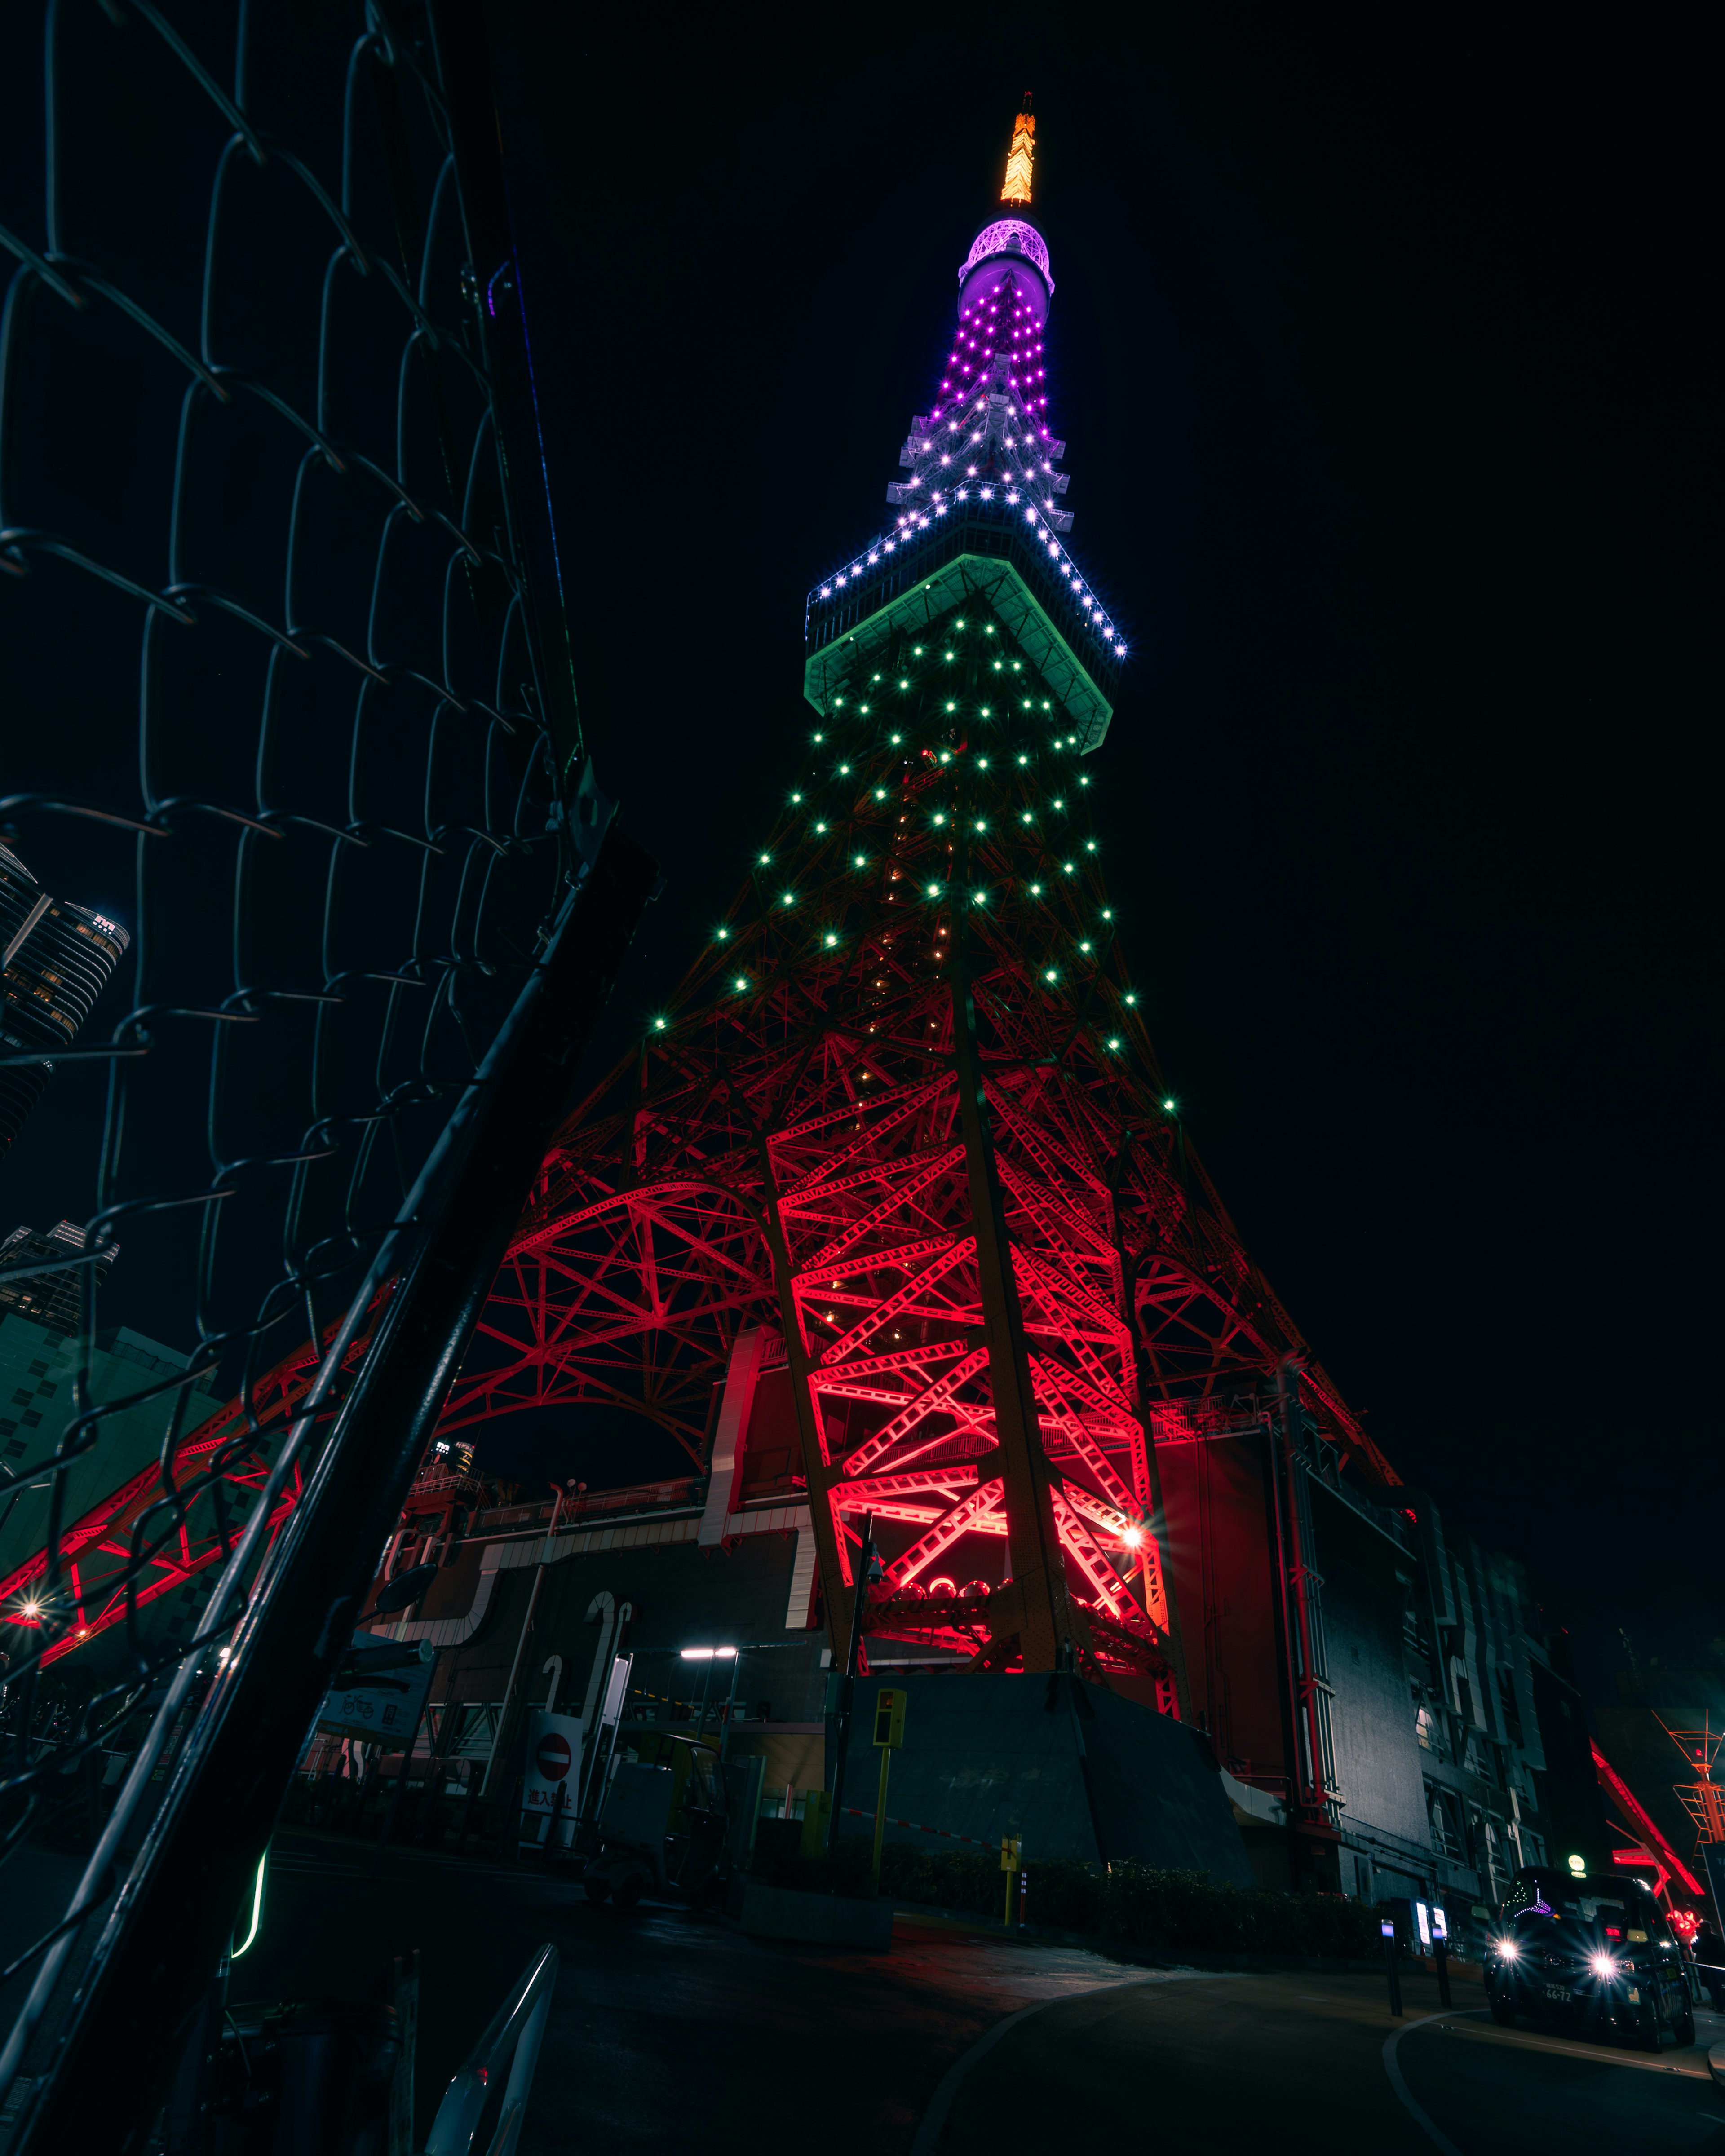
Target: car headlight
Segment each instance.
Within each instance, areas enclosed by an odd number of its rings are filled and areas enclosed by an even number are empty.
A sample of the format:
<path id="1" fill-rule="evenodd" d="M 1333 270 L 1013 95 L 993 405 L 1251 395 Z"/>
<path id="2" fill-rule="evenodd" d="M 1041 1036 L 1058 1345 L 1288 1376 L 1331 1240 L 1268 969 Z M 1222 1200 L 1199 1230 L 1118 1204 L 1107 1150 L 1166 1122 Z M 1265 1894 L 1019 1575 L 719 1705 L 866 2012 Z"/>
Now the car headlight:
<path id="1" fill-rule="evenodd" d="M 1603 1980 L 1615 1979 L 1620 1974 L 1619 1964 L 1611 1954 L 1601 1952 L 1590 1956 L 1590 1967 L 1594 1976 Z"/>
<path id="2" fill-rule="evenodd" d="M 1502 1958 L 1507 1962 L 1513 1962 L 1518 1958 L 1519 1948 L 1517 1942 L 1512 1938 L 1502 1938 L 1497 1943 L 1497 1950 Z"/>

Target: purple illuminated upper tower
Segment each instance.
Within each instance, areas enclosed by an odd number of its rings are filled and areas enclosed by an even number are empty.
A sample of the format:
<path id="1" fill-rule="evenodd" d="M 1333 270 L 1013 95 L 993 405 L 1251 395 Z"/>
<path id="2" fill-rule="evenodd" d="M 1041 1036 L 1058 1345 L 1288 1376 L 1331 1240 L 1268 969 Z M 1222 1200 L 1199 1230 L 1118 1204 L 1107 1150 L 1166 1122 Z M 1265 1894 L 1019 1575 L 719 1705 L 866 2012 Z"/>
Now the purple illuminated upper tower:
<path id="1" fill-rule="evenodd" d="M 1024 502 L 1040 511 L 1033 522 L 1045 535 L 1070 530 L 1073 518 L 1055 504 L 1068 485 L 1067 475 L 1053 471 L 1065 451 L 1048 427 L 1045 330 L 1054 286 L 1046 244 L 1037 228 L 1021 218 L 997 218 L 979 232 L 961 270 L 957 327 L 936 403 L 927 418 L 916 418 L 899 461 L 916 475 L 887 487 L 888 501 L 911 506 L 968 499 L 970 485 L 1018 486 Z"/>
<path id="2" fill-rule="evenodd" d="M 1096 708 L 1090 742 L 1099 742 L 1112 710 L 1110 695 L 1126 653 L 1125 640 L 1062 542 L 1074 520 L 1061 504 L 1070 482 L 1059 466 L 1065 448 L 1050 427 L 1045 329 L 1055 287 L 1046 239 L 1028 216 L 1033 125 L 1025 111 L 1016 131 L 1003 198 L 1012 208 L 981 228 L 958 271 L 957 326 L 930 410 L 913 418 L 898 460 L 908 475 L 886 487 L 896 521 L 809 593 L 807 637 L 814 652 L 857 631 L 919 579 L 961 557 L 1013 563 L 1033 603 L 1090 690 Z"/>

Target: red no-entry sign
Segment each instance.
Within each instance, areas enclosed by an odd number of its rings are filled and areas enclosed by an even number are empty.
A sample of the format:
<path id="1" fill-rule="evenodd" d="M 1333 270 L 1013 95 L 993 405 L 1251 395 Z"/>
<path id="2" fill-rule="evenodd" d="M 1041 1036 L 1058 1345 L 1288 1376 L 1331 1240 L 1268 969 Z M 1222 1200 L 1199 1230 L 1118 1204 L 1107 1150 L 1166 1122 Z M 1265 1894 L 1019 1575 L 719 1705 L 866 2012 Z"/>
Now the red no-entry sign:
<path id="1" fill-rule="evenodd" d="M 560 1782 L 567 1777 L 572 1762 L 572 1750 L 567 1740 L 558 1732 L 552 1732 L 542 1737 L 536 1748 L 536 1762 L 539 1774 L 548 1782 Z"/>

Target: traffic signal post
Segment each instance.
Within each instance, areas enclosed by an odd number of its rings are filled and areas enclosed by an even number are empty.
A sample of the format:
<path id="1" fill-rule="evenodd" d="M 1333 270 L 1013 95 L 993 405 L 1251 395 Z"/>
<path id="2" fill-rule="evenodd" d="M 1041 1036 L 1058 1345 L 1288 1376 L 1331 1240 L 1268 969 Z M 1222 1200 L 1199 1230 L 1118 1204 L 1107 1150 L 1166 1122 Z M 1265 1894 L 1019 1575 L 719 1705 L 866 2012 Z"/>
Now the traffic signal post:
<path id="1" fill-rule="evenodd" d="M 1021 1842 L 1019 1838 L 1003 1835 L 1001 1842 L 1001 1868 L 1005 1876 L 1005 1900 L 1004 1922 L 1005 1928 L 1010 1931 L 1013 1927 L 1014 1891 L 1020 1882 Z"/>

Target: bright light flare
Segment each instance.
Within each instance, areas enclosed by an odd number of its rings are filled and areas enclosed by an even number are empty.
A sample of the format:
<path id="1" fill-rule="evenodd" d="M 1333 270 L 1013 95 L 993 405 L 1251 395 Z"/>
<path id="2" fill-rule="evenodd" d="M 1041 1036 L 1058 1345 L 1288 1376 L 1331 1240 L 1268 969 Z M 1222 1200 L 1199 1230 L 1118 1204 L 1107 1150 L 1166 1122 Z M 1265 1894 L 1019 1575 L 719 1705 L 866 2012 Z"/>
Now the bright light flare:
<path id="1" fill-rule="evenodd" d="M 680 1650 L 680 1659 L 692 1661 L 711 1661 L 716 1659 L 734 1658 L 738 1651 L 735 1646 L 685 1648 Z"/>
<path id="2" fill-rule="evenodd" d="M 1620 1973 L 1620 1965 L 1612 1954 L 1602 1952 L 1593 1954 L 1589 1960 L 1589 1966 L 1595 1977 L 1604 1981 L 1615 1980 Z"/>

